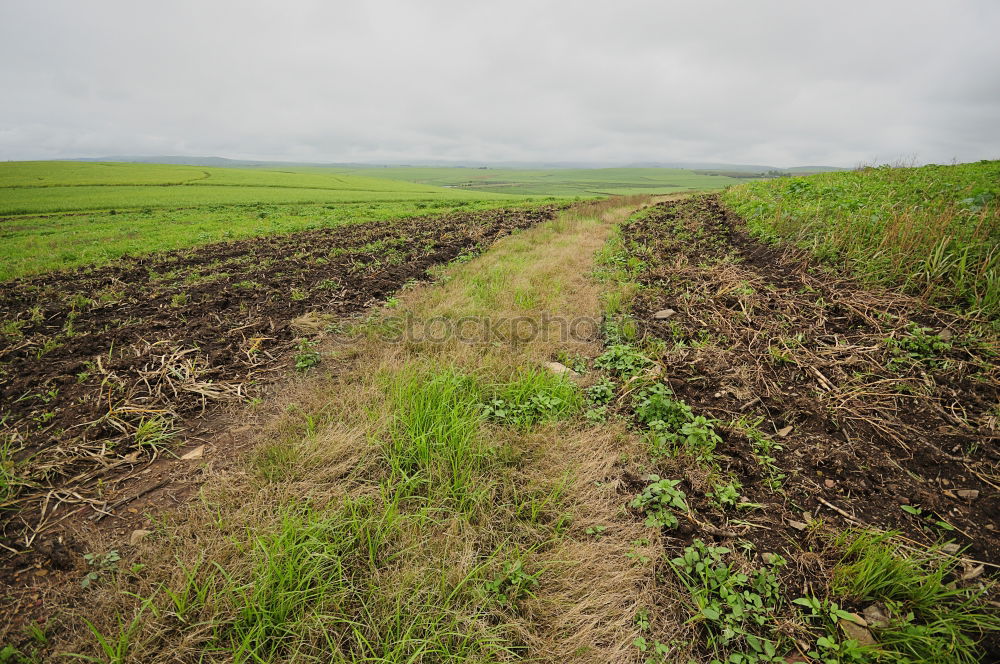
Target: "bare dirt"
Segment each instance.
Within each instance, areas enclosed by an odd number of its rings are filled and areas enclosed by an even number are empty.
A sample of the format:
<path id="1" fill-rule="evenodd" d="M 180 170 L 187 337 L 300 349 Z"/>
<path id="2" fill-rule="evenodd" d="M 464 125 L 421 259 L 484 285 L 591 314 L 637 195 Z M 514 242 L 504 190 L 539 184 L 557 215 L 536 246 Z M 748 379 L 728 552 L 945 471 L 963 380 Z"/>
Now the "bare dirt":
<path id="1" fill-rule="evenodd" d="M 645 334 L 686 345 L 662 355 L 670 388 L 697 411 L 727 422 L 740 418 L 761 419 L 761 428 L 783 446 L 776 463 L 787 476 L 780 504 L 766 487 L 746 437 L 731 429 L 721 450 L 726 465 L 742 479 L 748 498 L 766 505 L 765 519 L 781 536 L 797 541 L 803 534 L 787 524 L 803 513 L 840 523 L 899 530 L 920 543 L 944 534 L 969 547 L 969 554 L 994 563 L 1000 562 L 1000 492 L 998 411 L 1000 388 L 996 340 L 971 333 L 969 321 L 892 292 L 873 290 L 814 266 L 803 254 L 759 243 L 748 236 L 741 221 L 710 196 L 657 206 L 652 214 L 624 228 L 625 237 L 652 250 L 640 279 L 645 286 L 632 311 Z M 927 359 L 915 359 L 895 350 L 890 340 L 911 337 L 912 324 L 944 335 L 950 345 Z M 679 313 L 666 320 L 655 320 L 654 313 L 670 307 Z M 922 517 L 900 509 L 901 504 L 921 508 Z M 931 523 L 944 520 L 953 530 Z"/>

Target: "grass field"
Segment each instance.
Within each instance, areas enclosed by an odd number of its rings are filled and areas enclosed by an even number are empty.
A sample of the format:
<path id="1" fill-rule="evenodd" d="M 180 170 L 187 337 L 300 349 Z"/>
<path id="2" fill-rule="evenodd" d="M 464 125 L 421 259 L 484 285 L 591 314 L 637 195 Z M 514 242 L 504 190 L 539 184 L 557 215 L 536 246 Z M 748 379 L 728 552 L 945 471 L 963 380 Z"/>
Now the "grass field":
<path id="1" fill-rule="evenodd" d="M 337 203 L 409 200 L 483 200 L 501 198 L 478 192 L 449 192 L 440 188 L 401 181 L 392 181 L 333 172 L 266 170 L 126 163 L 29 162 L 0 163 L 0 216 L 103 209 L 131 209 L 260 203 Z"/>
<path id="2" fill-rule="evenodd" d="M 506 204 L 531 202 L 534 198 L 452 190 L 394 180 L 385 180 L 332 173 L 292 172 L 147 164 L 50 162 L 0 163 L 0 214 L 16 215 L 0 221 L 0 281 L 56 269 L 105 264 L 127 254 L 137 255 L 250 237 L 321 228 L 372 220 L 383 220 L 462 209 L 483 209 Z"/>
<path id="3" fill-rule="evenodd" d="M 468 191 L 493 192 L 524 195 L 592 196 L 642 194 L 716 190 L 742 181 L 724 176 L 700 175 L 690 170 L 661 168 L 553 169 L 544 170 L 408 167 L 389 167 L 385 168 L 353 169 L 342 172 L 362 176 L 383 178 L 458 189 Z"/>
<path id="4" fill-rule="evenodd" d="M 408 216 L 497 207 L 502 201 L 488 201 L 442 198 L 435 200 L 374 200 L 362 203 L 213 205 L 188 208 L 153 208 L 120 212 L 96 211 L 80 214 L 21 217 L 0 221 L 0 282 L 23 276 L 66 268 L 103 265 L 125 255 L 140 255 L 250 237 L 319 229 L 377 220 L 387 221 Z"/>
<path id="5" fill-rule="evenodd" d="M 948 304 L 970 311 L 981 310 L 995 316 L 1000 310 L 1000 160 L 966 164 L 909 168 L 883 167 L 750 183 L 727 190 L 722 199 L 745 218 L 757 238 L 792 241 L 828 261 L 848 265 L 855 274 L 875 282 L 898 286 L 931 302 Z"/>

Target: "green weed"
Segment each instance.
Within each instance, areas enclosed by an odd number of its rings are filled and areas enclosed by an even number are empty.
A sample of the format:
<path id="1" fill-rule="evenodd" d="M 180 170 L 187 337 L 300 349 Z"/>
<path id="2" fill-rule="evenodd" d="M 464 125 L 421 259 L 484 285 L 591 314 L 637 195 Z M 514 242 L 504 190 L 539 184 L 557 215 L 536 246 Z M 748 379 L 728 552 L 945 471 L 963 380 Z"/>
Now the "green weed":
<path id="1" fill-rule="evenodd" d="M 616 344 L 611 346 L 602 354 L 595 359 L 594 366 L 624 378 L 629 378 L 638 374 L 652 364 L 651 360 L 633 347 L 628 345 Z"/>
<path id="2" fill-rule="evenodd" d="M 714 449 L 722 441 L 715 429 L 715 422 L 699 415 L 694 415 L 692 410 L 686 403 L 672 399 L 673 393 L 665 385 L 657 383 L 640 391 L 634 399 L 633 404 L 637 420 L 650 430 L 649 438 L 653 456 L 676 453 L 682 451 L 700 460 L 709 461 L 713 458 Z"/>
<path id="3" fill-rule="evenodd" d="M 616 386 L 615 382 L 607 377 L 603 377 L 595 383 L 584 390 L 585 395 L 589 402 L 597 406 L 605 406 L 609 404 L 614 397 Z"/>
<path id="4" fill-rule="evenodd" d="M 520 601 L 528 597 L 534 597 L 533 590 L 538 586 L 538 578 L 543 572 L 539 571 L 531 574 L 525 571 L 523 560 L 519 558 L 512 561 L 505 562 L 498 574 L 484 584 L 484 590 L 492 601 L 505 605 L 514 606 Z"/>
<path id="5" fill-rule="evenodd" d="M 6 437 L 0 443 L 0 505 L 16 497 L 22 487 L 27 484 L 27 480 L 21 475 L 18 462 L 14 459 L 15 449 L 12 437 Z M 4 419 L 0 418 L 1 425 Z M 6 509 L 0 506 L 0 510 Z"/>
<path id="6" fill-rule="evenodd" d="M 786 562 L 779 556 L 773 556 L 767 566 L 748 573 L 741 572 L 723 559 L 732 552 L 728 548 L 711 546 L 697 539 L 681 555 L 669 561 L 671 568 L 688 591 L 692 602 L 693 619 L 702 625 L 705 644 L 718 660 L 734 664 L 783 663 L 783 639 L 776 629 L 776 618 L 783 604 L 783 600 L 776 573 Z"/>
<path id="7" fill-rule="evenodd" d="M 86 553 L 83 557 L 88 566 L 88 571 L 81 581 L 81 587 L 87 588 L 106 574 L 116 568 L 117 564 L 121 559 L 120 554 L 115 549 L 103 554 Z"/>
<path id="8" fill-rule="evenodd" d="M 786 475 L 777 464 L 776 454 L 782 450 L 782 446 L 761 431 L 758 426 L 763 422 L 763 416 L 753 419 L 745 416 L 731 423 L 732 427 L 745 435 L 753 447 L 755 460 L 764 473 L 764 483 L 773 491 L 779 491 L 783 485 Z"/>
<path id="9" fill-rule="evenodd" d="M 807 619 L 823 627 L 824 635 L 818 639 L 815 654 L 821 661 L 868 662 L 914 662 L 971 664 L 982 660 L 977 644 L 985 635 L 1000 631 L 1000 616 L 985 604 L 990 587 L 982 585 L 968 586 L 955 582 L 959 559 L 937 546 L 921 551 L 901 548 L 894 540 L 894 534 L 862 531 L 848 531 L 838 536 L 834 544 L 844 552 L 833 572 L 830 589 L 833 594 L 857 605 L 873 604 L 883 611 L 882 619 L 868 626 L 878 642 L 878 649 L 862 648 L 840 638 L 835 625 L 839 619 L 855 619 L 844 612 L 834 602 L 812 598 L 802 598 L 794 602 L 808 609 Z"/>
<path id="10" fill-rule="evenodd" d="M 732 480 L 727 483 L 716 483 L 711 491 L 706 496 L 721 509 L 724 510 L 737 507 L 740 503 L 741 487 L 740 483 L 736 480 Z"/>
<path id="11" fill-rule="evenodd" d="M 452 369 L 435 372 L 423 372 L 410 369 L 389 377 L 387 389 L 391 413 L 383 453 L 394 476 L 404 490 L 419 491 L 423 488 L 432 491 L 441 491 L 461 505 L 468 505 L 478 499 L 473 480 L 488 461 L 488 450 L 480 434 L 480 425 L 484 418 L 480 386 L 474 378 Z"/>
<path id="12" fill-rule="evenodd" d="M 885 343 L 895 356 L 889 363 L 889 368 L 914 364 L 921 364 L 928 368 L 934 369 L 943 367 L 947 361 L 943 355 L 952 348 L 952 344 L 938 335 L 934 334 L 932 328 L 926 328 L 912 323 L 907 326 L 904 336 L 887 338 Z"/>
<path id="13" fill-rule="evenodd" d="M 133 442 L 140 449 L 150 449 L 157 452 L 169 445 L 176 437 L 178 432 L 171 418 L 163 416 L 155 416 L 141 419 L 133 435 Z"/>
<path id="14" fill-rule="evenodd" d="M 526 430 L 536 423 L 563 418 L 578 412 L 582 405 L 582 399 L 578 389 L 574 383 L 566 378 L 544 370 L 531 369 L 523 370 L 510 382 L 492 389 L 495 396 L 483 404 L 483 412 L 488 419 L 522 430 Z"/>
<path id="15" fill-rule="evenodd" d="M 675 528 L 679 522 L 673 510 L 687 511 L 686 493 L 677 488 L 681 481 L 677 480 L 660 479 L 657 475 L 649 475 L 650 484 L 646 486 L 640 495 L 633 499 L 630 505 L 645 515 L 645 526 L 650 527 L 656 527 Z"/>
<path id="16" fill-rule="evenodd" d="M 882 167 L 750 183 L 728 189 L 722 199 L 746 219 L 753 234 L 765 240 L 788 240 L 796 243 L 824 261 L 848 265 L 855 273 L 869 280 L 900 287 L 933 301 L 942 301 L 967 310 L 982 310 L 995 315 L 1000 307 L 1000 254 L 996 250 L 996 239 L 1000 224 L 999 188 L 1000 160 L 947 166 L 930 165 L 919 168 Z"/>
<path id="17" fill-rule="evenodd" d="M 295 369 L 300 372 L 304 372 L 318 365 L 322 359 L 322 355 L 316 348 L 317 342 L 304 339 L 300 339 L 298 346 L 298 351 L 294 357 Z"/>

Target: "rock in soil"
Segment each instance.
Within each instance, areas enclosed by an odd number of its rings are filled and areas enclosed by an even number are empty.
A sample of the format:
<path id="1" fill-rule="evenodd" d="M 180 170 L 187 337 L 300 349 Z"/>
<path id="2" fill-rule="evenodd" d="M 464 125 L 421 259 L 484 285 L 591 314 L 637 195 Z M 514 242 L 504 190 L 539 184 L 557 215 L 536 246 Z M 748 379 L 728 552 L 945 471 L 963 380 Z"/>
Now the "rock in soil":
<path id="1" fill-rule="evenodd" d="M 577 372 L 561 363 L 552 361 L 554 362 L 547 362 L 544 366 L 553 373 L 558 375 L 579 376 Z"/>
<path id="2" fill-rule="evenodd" d="M 838 625 L 848 639 L 856 640 L 862 646 L 871 646 L 876 645 L 876 641 L 867 627 L 861 625 L 851 620 L 843 619 L 839 619 Z"/>
<path id="3" fill-rule="evenodd" d="M 135 529 L 131 534 L 129 540 L 129 544 L 133 546 L 136 545 L 153 532 L 153 531 L 142 529 Z"/>

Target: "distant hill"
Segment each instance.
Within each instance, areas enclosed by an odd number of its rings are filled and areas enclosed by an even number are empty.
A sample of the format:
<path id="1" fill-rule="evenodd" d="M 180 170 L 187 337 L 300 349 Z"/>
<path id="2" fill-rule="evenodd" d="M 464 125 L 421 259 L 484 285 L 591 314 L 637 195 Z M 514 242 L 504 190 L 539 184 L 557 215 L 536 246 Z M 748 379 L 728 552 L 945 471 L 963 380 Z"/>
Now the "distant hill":
<path id="1" fill-rule="evenodd" d="M 233 159 L 214 156 L 155 155 L 151 156 L 125 155 L 74 158 L 61 161 L 146 163 L 241 168 L 309 167 L 370 169 L 375 168 L 423 168 L 427 167 L 448 168 L 543 169 L 663 168 L 732 173 L 765 173 L 769 171 L 780 171 L 799 174 L 841 171 L 850 169 L 828 166 L 800 166 L 784 168 L 767 165 L 735 164 L 716 162 L 636 162 L 626 163 L 586 162 L 494 162 L 451 160 L 417 160 L 410 163 L 392 162 L 381 163 L 341 162 L 307 162 Z"/>
<path id="2" fill-rule="evenodd" d="M 187 156 L 165 155 L 146 156 L 124 155 L 112 155 L 99 157 L 85 157 L 61 160 L 59 161 L 138 163 L 217 167 L 244 168 L 284 166 L 346 166 L 346 164 L 328 164 L 284 162 L 276 161 L 228 159 L 223 157 L 207 156 Z"/>

